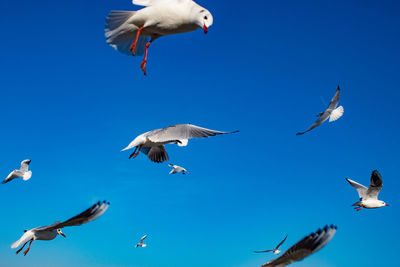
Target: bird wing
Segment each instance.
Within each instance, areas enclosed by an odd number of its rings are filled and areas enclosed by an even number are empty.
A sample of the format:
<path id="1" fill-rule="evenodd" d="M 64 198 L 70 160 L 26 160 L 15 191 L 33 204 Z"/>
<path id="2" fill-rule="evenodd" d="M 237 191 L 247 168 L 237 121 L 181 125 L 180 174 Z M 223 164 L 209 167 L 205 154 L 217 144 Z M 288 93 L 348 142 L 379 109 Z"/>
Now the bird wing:
<path id="1" fill-rule="evenodd" d="M 32 239 L 34 235 L 32 231 L 26 231 L 19 240 L 16 241 L 11 244 L 11 248 L 15 248 L 19 247 L 19 246 L 24 244 Z"/>
<path id="2" fill-rule="evenodd" d="M 331 102 L 329 104 L 327 109 L 329 110 L 333 110 L 337 107 L 339 100 L 340 92 L 340 88 L 338 84 L 337 90 L 335 94 L 331 100 Z"/>
<path id="3" fill-rule="evenodd" d="M 358 193 L 360 198 L 364 198 L 366 195 L 366 191 L 367 193 L 368 188 L 363 185 L 356 182 L 350 179 L 346 178 L 346 181 L 348 181 L 352 187 L 356 189 Z"/>
<path id="4" fill-rule="evenodd" d="M 145 238 L 147 237 L 147 234 L 143 236 L 140 240 L 141 243 L 143 243 Z"/>
<path id="5" fill-rule="evenodd" d="M 21 162 L 21 164 L 20 171 L 24 172 L 28 171 L 28 167 L 31 161 L 31 160 L 28 159 Z"/>
<path id="6" fill-rule="evenodd" d="M 271 252 L 274 250 L 264 250 L 262 251 L 254 251 L 254 253 L 262 253 L 267 252 Z"/>
<path id="7" fill-rule="evenodd" d="M 275 249 L 277 249 L 284 243 L 287 238 L 288 235 L 286 235 L 286 237 L 277 245 Z"/>
<path id="8" fill-rule="evenodd" d="M 149 133 L 148 137 L 152 142 L 159 143 L 175 142 L 181 140 L 193 138 L 202 138 L 221 134 L 234 133 L 232 132 L 222 132 L 204 128 L 190 124 L 178 124 L 154 131 Z"/>
<path id="9" fill-rule="evenodd" d="M 303 132 L 296 133 L 296 135 L 301 135 L 305 133 L 310 131 L 320 125 L 324 122 L 329 118 L 329 113 L 324 112 L 307 130 Z"/>
<path id="10" fill-rule="evenodd" d="M 288 265 L 294 262 L 302 260 L 306 257 L 316 252 L 326 245 L 332 238 L 336 234 L 337 227 L 333 225 L 329 226 L 325 226 L 323 229 L 319 229 L 315 232 L 305 237 L 291 247 L 281 256 L 277 258 L 262 265 L 262 267 L 272 266 L 279 267 Z"/>
<path id="11" fill-rule="evenodd" d="M 344 111 L 344 110 L 343 106 L 339 106 L 338 108 L 334 109 L 331 113 L 329 117 L 329 122 L 332 122 L 337 120 L 343 115 Z"/>
<path id="12" fill-rule="evenodd" d="M 22 172 L 18 170 L 15 170 L 13 171 L 4 179 L 2 183 L 3 183 L 3 184 L 8 182 L 16 178 L 22 177 L 23 175 L 23 173 Z"/>
<path id="13" fill-rule="evenodd" d="M 378 196 L 381 189 L 382 189 L 383 183 L 382 178 L 380 174 L 377 170 L 374 170 L 371 175 L 370 185 L 366 192 L 366 196 L 368 196 L 368 198 L 377 199 Z"/>
<path id="14" fill-rule="evenodd" d="M 150 160 L 154 162 L 159 163 L 170 160 L 169 159 L 169 157 L 165 148 L 164 145 L 159 145 L 161 146 L 147 148 L 149 147 L 143 147 L 140 151 L 147 155 Z"/>
<path id="15" fill-rule="evenodd" d="M 38 228 L 35 229 L 39 230 L 52 230 L 69 226 L 76 226 L 84 224 L 94 220 L 103 214 L 108 208 L 110 203 L 105 201 L 101 202 L 99 201 L 98 203 L 94 204 L 94 205 L 83 212 L 69 219 L 64 222 L 57 222 L 51 225 Z"/>
<path id="16" fill-rule="evenodd" d="M 169 1 L 170 2 L 188 2 L 192 0 L 132 0 L 132 2 L 134 5 L 143 6 L 149 6 L 156 5 L 158 3 L 164 3 Z"/>

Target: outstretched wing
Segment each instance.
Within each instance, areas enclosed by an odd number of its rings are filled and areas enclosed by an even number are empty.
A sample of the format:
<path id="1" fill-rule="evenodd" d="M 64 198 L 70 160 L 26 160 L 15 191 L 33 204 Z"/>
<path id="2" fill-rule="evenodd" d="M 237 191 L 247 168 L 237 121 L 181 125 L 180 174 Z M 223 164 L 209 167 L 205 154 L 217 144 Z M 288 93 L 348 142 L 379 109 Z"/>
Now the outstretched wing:
<path id="1" fill-rule="evenodd" d="M 84 224 L 94 220 L 103 214 L 108 208 L 110 204 L 110 203 L 105 201 L 101 202 L 99 201 L 98 203 L 94 204 L 94 205 L 78 215 L 73 217 L 68 220 L 64 222 L 57 222 L 54 224 L 39 228 L 42 230 L 52 230 L 69 226 L 76 226 Z"/>
<path id="2" fill-rule="evenodd" d="M 188 142 L 185 140 L 192 138 L 202 138 L 222 134 L 233 133 L 235 132 L 227 132 L 217 131 L 200 127 L 195 125 L 189 124 L 178 124 L 161 129 L 152 132 L 147 136 L 152 142 L 159 143 L 175 142 L 178 141 L 183 140 L 183 142 Z M 239 131 L 234 131 L 237 132 Z"/>
<path id="3" fill-rule="evenodd" d="M 145 6 L 150 6 L 155 5 L 159 3 L 166 2 L 186 2 L 191 0 L 132 0 L 132 2 L 134 5 Z"/>
<path id="4" fill-rule="evenodd" d="M 315 123 L 310 126 L 311 127 L 306 130 L 307 131 L 296 133 L 296 135 L 301 135 L 305 134 L 305 133 L 310 131 L 320 125 L 324 122 L 329 118 L 329 114 L 327 113 L 323 113 L 322 116 L 319 117 L 315 122 Z"/>
<path id="5" fill-rule="evenodd" d="M 23 160 L 21 163 L 20 171 L 24 172 L 28 171 L 28 167 L 31 162 L 31 160 L 29 159 L 25 159 L 27 160 Z"/>
<path id="6" fill-rule="evenodd" d="M 4 184 L 11 181 L 12 180 L 23 176 L 23 173 L 19 170 L 15 170 L 11 172 L 2 182 Z"/>
<path id="7" fill-rule="evenodd" d="M 286 237 L 277 245 L 275 249 L 277 249 L 284 243 L 287 238 L 288 235 L 286 235 Z"/>
<path id="8" fill-rule="evenodd" d="M 366 195 L 366 191 L 367 193 L 368 188 L 363 185 L 356 182 L 350 179 L 346 178 L 346 181 L 348 181 L 352 187 L 356 189 L 358 193 L 360 198 L 364 198 Z"/>
<path id="9" fill-rule="evenodd" d="M 262 253 L 267 252 L 271 252 L 274 250 L 264 250 L 262 251 L 254 251 L 254 253 Z"/>
<path id="10" fill-rule="evenodd" d="M 367 191 L 366 190 L 366 195 L 370 198 L 377 199 L 378 196 L 381 189 L 382 189 L 383 183 L 382 178 L 380 174 L 377 170 L 374 170 L 371 175 L 370 185 Z"/>
<path id="11" fill-rule="evenodd" d="M 147 237 L 147 234 L 143 236 L 140 240 L 141 243 L 143 243 L 145 238 Z"/>
<path id="12" fill-rule="evenodd" d="M 287 250 L 283 255 L 277 258 L 262 265 L 262 267 L 272 266 L 277 267 L 282 267 L 290 264 L 294 262 L 302 260 L 308 256 L 316 252 L 326 245 L 332 238 L 336 234 L 337 227 L 333 225 L 327 226 L 305 237 Z"/>
<path id="13" fill-rule="evenodd" d="M 333 110 L 337 107 L 339 100 L 340 92 L 340 88 L 338 84 L 337 89 L 337 90 L 334 96 L 331 100 L 330 104 L 329 104 L 327 109 L 329 110 Z"/>

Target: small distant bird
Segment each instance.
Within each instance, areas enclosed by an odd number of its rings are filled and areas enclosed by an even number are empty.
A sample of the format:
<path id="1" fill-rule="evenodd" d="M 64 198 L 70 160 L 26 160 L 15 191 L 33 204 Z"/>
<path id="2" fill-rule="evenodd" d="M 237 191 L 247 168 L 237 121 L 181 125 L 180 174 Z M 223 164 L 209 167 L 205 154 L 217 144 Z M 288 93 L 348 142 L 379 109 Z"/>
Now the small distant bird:
<path id="1" fill-rule="evenodd" d="M 272 252 L 276 255 L 278 255 L 281 251 L 279 249 L 280 246 L 284 243 L 287 238 L 287 234 L 286 236 L 274 249 L 270 250 L 258 251 L 253 251 L 256 253 Z"/>
<path id="2" fill-rule="evenodd" d="M 181 172 L 183 173 L 181 174 L 186 174 L 187 172 L 188 171 L 184 168 L 177 165 L 169 164 L 167 165 L 173 168 L 170 172 L 169 174 L 175 174 Z"/>
<path id="3" fill-rule="evenodd" d="M 141 152 L 145 153 L 151 161 L 159 163 L 169 160 L 167 152 L 163 144 L 171 144 L 175 143 L 179 146 L 187 146 L 189 138 L 200 138 L 218 135 L 221 134 L 235 133 L 239 131 L 229 132 L 224 132 L 212 130 L 189 124 L 176 124 L 178 125 L 169 126 L 165 128 L 153 130 L 142 134 L 138 136 L 125 148 L 121 151 L 124 151 L 135 147 L 134 151 L 129 158 L 135 158 Z"/>
<path id="4" fill-rule="evenodd" d="M 23 230 L 25 232 L 19 240 L 11 244 L 11 248 L 16 248 L 23 244 L 23 246 L 15 253 L 17 254 L 23 249 L 28 242 L 30 242 L 28 249 L 24 253 L 25 257 L 28 252 L 29 252 L 31 245 L 34 240 L 53 240 L 59 235 L 66 237 L 64 233 L 61 230 L 61 228 L 69 226 L 77 226 L 92 221 L 102 215 L 108 208 L 110 203 L 103 201 L 104 202 L 99 202 L 94 205 L 80 214 L 71 218 L 65 222 L 61 222 L 57 221 L 51 225 L 39 227 L 28 230 Z"/>
<path id="5" fill-rule="evenodd" d="M 358 211 L 364 208 L 370 209 L 377 208 L 385 206 L 389 206 L 385 202 L 377 199 L 380 191 L 383 185 L 382 178 L 380 174 L 377 170 L 374 170 L 371 175 L 370 184 L 369 188 L 366 187 L 350 179 L 345 178 L 350 184 L 353 187 L 357 190 L 361 201 L 356 202 L 351 206 L 357 206 L 354 208 Z"/>
<path id="6" fill-rule="evenodd" d="M 30 165 L 31 161 L 30 159 L 26 159 L 21 162 L 21 166 L 19 170 L 13 170 L 2 182 L 3 184 L 9 182 L 14 179 L 19 178 L 23 178 L 24 181 L 26 181 L 30 179 L 32 175 L 32 171 L 28 171 L 29 163 Z"/>
<path id="7" fill-rule="evenodd" d="M 262 265 L 261 267 L 283 267 L 290 264 L 294 262 L 300 261 L 312 254 L 316 252 L 322 248 L 332 239 L 336 232 L 337 226 L 332 225 L 330 226 L 326 226 L 322 229 L 318 229 L 315 233 L 312 233 L 301 240 L 295 244 L 286 251 L 279 257 Z"/>
<path id="8" fill-rule="evenodd" d="M 140 246 L 141 247 L 145 247 L 148 245 L 144 244 L 144 240 L 148 235 L 147 234 L 145 235 L 140 239 L 140 243 L 137 243 L 135 247 L 136 248 Z"/>
<path id="9" fill-rule="evenodd" d="M 338 84 L 337 90 L 334 96 L 329 104 L 327 109 L 323 112 L 322 112 L 317 115 L 319 117 L 316 121 L 310 128 L 303 132 L 296 133 L 296 135 L 302 135 L 307 132 L 322 124 L 324 122 L 329 118 L 329 122 L 332 122 L 337 120 L 343 115 L 344 111 L 344 110 L 343 106 L 341 106 L 337 107 L 339 101 L 340 89 L 339 85 Z"/>
<path id="10" fill-rule="evenodd" d="M 193 31 L 202 28 L 205 34 L 208 32 L 208 28 L 213 24 L 213 18 L 210 12 L 206 9 L 200 6 L 191 0 L 132 0 L 133 4 L 146 7 L 137 11 L 111 11 L 106 19 L 105 30 L 105 35 L 108 43 L 118 51 L 130 55 L 145 55 L 141 65 L 144 75 L 146 75 L 146 68 L 148 49 L 152 42 L 162 36 L 183 33 Z"/>

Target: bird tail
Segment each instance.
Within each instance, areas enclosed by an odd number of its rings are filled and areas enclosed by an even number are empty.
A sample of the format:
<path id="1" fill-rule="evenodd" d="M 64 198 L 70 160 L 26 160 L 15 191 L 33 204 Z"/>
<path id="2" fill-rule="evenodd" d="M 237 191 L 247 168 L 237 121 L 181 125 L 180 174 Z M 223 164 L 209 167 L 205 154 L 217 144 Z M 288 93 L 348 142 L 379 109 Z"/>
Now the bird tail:
<path id="1" fill-rule="evenodd" d="M 120 52 L 128 55 L 132 55 L 130 48 L 135 39 L 137 30 L 139 27 L 131 23 L 129 28 L 120 29 L 120 26 L 124 23 L 136 13 L 135 11 L 111 11 L 106 19 L 105 26 L 105 35 L 107 43 L 115 49 Z M 145 48 L 145 46 L 149 39 L 149 36 L 140 35 L 138 41 L 135 52 L 135 55 L 143 55 Z"/>
<path id="2" fill-rule="evenodd" d="M 32 171 L 29 171 L 25 172 L 23 176 L 23 180 L 26 181 L 30 179 L 32 175 Z"/>

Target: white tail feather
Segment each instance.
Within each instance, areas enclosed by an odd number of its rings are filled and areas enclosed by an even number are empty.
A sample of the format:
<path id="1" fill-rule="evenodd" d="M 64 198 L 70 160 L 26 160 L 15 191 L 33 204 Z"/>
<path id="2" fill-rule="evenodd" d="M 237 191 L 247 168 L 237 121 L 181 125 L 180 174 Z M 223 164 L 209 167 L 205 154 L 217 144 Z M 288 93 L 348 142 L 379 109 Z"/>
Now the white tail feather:
<path id="1" fill-rule="evenodd" d="M 23 180 L 26 181 L 30 179 L 32 175 L 32 171 L 29 171 L 25 172 L 23 176 Z"/>
<path id="2" fill-rule="evenodd" d="M 332 112 L 329 118 L 329 122 L 332 122 L 337 120 L 343 115 L 344 111 L 344 110 L 343 106 L 339 106 L 339 107 L 332 111 Z"/>

